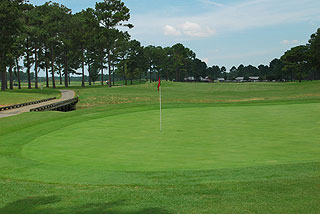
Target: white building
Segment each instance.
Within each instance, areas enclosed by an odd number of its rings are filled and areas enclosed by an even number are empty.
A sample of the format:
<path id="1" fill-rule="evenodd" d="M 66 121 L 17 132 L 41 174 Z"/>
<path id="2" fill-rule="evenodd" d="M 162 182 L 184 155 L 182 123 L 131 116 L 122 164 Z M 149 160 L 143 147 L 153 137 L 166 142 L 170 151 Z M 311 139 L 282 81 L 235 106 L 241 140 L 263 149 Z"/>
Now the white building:
<path id="1" fill-rule="evenodd" d="M 249 81 L 252 82 L 259 82 L 259 77 L 249 77 Z"/>
<path id="2" fill-rule="evenodd" d="M 243 82 L 244 81 L 244 77 L 238 77 L 234 80 L 236 80 L 236 82 Z"/>

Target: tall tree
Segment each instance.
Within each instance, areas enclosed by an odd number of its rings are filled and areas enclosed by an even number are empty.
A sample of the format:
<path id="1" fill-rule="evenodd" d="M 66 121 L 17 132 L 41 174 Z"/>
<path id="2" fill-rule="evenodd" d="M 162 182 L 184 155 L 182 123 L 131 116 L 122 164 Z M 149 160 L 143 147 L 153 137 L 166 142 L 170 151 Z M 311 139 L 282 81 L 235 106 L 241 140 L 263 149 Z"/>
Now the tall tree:
<path id="1" fill-rule="evenodd" d="M 175 72 L 175 80 L 177 81 L 181 81 L 184 76 L 185 78 L 186 70 L 187 60 L 194 60 L 195 58 L 195 54 L 190 49 L 183 46 L 183 45 L 179 43 L 174 45 L 171 48 L 171 56 L 173 57 L 174 65 L 173 63 L 173 68 Z"/>
<path id="2" fill-rule="evenodd" d="M 1 0 L 0 3 L 0 60 L 0 72 L 2 81 L 1 88 L 2 91 L 6 90 L 7 81 L 6 72 L 6 68 L 9 63 L 7 57 L 11 50 L 12 46 L 15 41 L 16 36 L 20 33 L 22 28 L 21 11 L 21 6 L 25 2 L 22 0 Z"/>
<path id="3" fill-rule="evenodd" d="M 285 53 L 281 58 L 281 60 L 284 64 L 283 71 L 292 73 L 291 74 L 291 80 L 293 81 L 294 77 L 298 78 L 299 82 L 305 77 L 307 72 L 310 68 L 310 47 L 306 45 L 301 45 L 296 47 L 295 47 Z"/>
<path id="4" fill-rule="evenodd" d="M 143 58 L 143 49 L 141 46 L 140 42 L 136 40 L 133 40 L 129 42 L 128 59 L 128 64 L 127 62 L 128 69 L 128 73 L 127 75 L 129 78 L 132 86 L 133 82 L 133 79 L 140 76 L 142 72 L 141 66 Z"/>
<path id="5" fill-rule="evenodd" d="M 121 0 L 105 0 L 102 2 L 96 3 L 95 10 L 96 8 L 96 15 L 99 21 L 100 25 L 106 29 L 108 34 L 108 30 L 114 29 L 118 26 L 123 26 L 131 28 L 134 26 L 131 24 L 125 24 L 124 22 L 129 20 L 130 19 L 130 15 L 129 10 Z M 110 73 L 111 69 L 111 51 L 112 47 L 114 44 L 114 40 L 108 40 L 108 41 L 105 45 L 107 52 L 108 56 L 108 60 L 109 82 L 109 87 L 111 87 L 111 77 Z"/>
<path id="6" fill-rule="evenodd" d="M 87 9 L 73 15 L 72 20 L 74 28 L 73 28 L 72 32 L 73 36 L 72 37 L 75 44 L 75 51 L 79 53 L 79 57 L 81 66 L 80 65 L 82 72 L 82 87 L 85 87 L 85 65 L 86 61 L 88 61 L 86 58 L 87 54 L 91 41 L 94 37 L 93 33 L 96 32 L 99 27 L 99 23 L 96 18 L 92 9 Z"/>
<path id="7" fill-rule="evenodd" d="M 54 88 L 56 87 L 55 82 L 55 66 L 58 54 L 61 54 L 66 57 L 64 58 L 66 62 L 68 62 L 69 53 L 68 50 L 68 46 L 70 45 L 70 41 L 69 34 L 71 29 L 67 26 L 71 23 L 69 22 L 71 15 L 71 10 L 64 6 L 57 3 L 48 2 L 40 6 L 41 14 L 41 19 L 43 23 L 43 28 L 45 40 L 44 48 L 46 53 L 46 60 L 45 58 L 46 66 L 46 71 L 51 67 L 52 83 L 52 87 Z M 68 75 L 65 75 L 65 83 L 68 87 Z M 68 63 L 65 63 L 64 66 L 68 68 Z M 68 69 L 64 71 L 68 73 Z"/>
<path id="8" fill-rule="evenodd" d="M 282 61 L 279 59 L 276 58 L 272 60 L 269 65 L 270 71 L 271 72 L 267 75 L 267 79 L 270 80 L 280 80 L 287 79 L 282 71 L 283 66 L 284 66 Z"/>
<path id="9" fill-rule="evenodd" d="M 130 36 L 128 33 L 123 33 L 123 36 L 120 37 L 117 42 L 117 52 L 118 62 L 117 67 L 118 67 L 117 71 L 120 76 L 124 78 L 125 82 L 125 85 L 127 85 L 127 64 L 129 52 L 130 44 L 129 42 Z"/>
<path id="10" fill-rule="evenodd" d="M 81 12 L 81 16 L 83 19 L 85 26 L 84 28 L 86 36 L 85 35 L 86 39 L 85 46 L 86 44 L 86 49 L 84 53 L 85 59 L 85 63 L 86 63 L 88 67 L 89 77 L 89 85 L 91 85 L 91 81 L 95 81 L 99 78 L 96 74 L 100 67 L 99 66 L 96 70 L 97 65 L 101 65 L 100 60 L 100 59 L 104 57 L 104 49 L 100 47 L 104 44 L 104 38 L 99 37 L 101 29 L 99 25 L 99 23 L 95 15 L 95 13 L 94 9 L 90 8 L 86 9 L 86 10 Z M 97 64 L 93 66 L 94 63 Z M 103 61 L 102 59 L 102 63 L 103 65 Z M 99 56 L 102 55 L 102 57 Z"/>
<path id="11" fill-rule="evenodd" d="M 31 12 L 34 7 L 32 4 L 24 4 L 23 7 L 24 29 L 23 33 L 24 37 L 24 45 L 25 49 L 24 66 L 25 66 L 27 70 L 28 82 L 28 89 L 30 89 L 32 88 L 31 83 L 31 69 L 33 62 L 33 49 L 32 44 L 33 28 L 31 23 L 33 18 Z"/>
<path id="12" fill-rule="evenodd" d="M 316 33 L 312 34 L 310 40 L 309 39 L 310 47 L 310 54 L 311 58 L 312 66 L 316 68 L 318 72 L 318 76 L 320 73 L 320 28 L 319 28 Z"/>
<path id="13" fill-rule="evenodd" d="M 60 47 L 60 52 L 61 56 L 63 59 L 62 63 L 64 67 L 65 87 L 68 87 L 70 82 L 69 81 L 69 76 L 73 66 L 74 66 L 74 61 L 72 61 L 72 57 L 74 57 L 73 53 L 75 53 L 75 48 L 74 44 L 77 41 L 73 40 L 73 32 L 76 26 L 75 27 L 75 22 L 72 22 L 71 17 L 72 19 L 71 10 L 66 7 L 63 5 L 56 5 L 55 9 L 56 11 L 56 16 L 61 20 L 59 24 L 57 25 L 58 31 L 57 29 L 58 36 L 61 42 L 62 43 L 58 46 Z M 54 61 L 52 58 L 52 72 L 54 72 Z M 52 55 L 55 56 L 54 53 L 53 51 Z"/>
<path id="14" fill-rule="evenodd" d="M 145 62 L 148 67 L 147 70 L 148 73 L 149 71 L 149 78 L 150 84 L 153 80 L 153 73 L 156 66 L 155 63 L 156 47 L 151 45 L 148 46 L 144 48 L 144 53 L 146 61 L 147 62 Z M 146 73 L 146 77 L 148 78 L 148 76 Z"/>

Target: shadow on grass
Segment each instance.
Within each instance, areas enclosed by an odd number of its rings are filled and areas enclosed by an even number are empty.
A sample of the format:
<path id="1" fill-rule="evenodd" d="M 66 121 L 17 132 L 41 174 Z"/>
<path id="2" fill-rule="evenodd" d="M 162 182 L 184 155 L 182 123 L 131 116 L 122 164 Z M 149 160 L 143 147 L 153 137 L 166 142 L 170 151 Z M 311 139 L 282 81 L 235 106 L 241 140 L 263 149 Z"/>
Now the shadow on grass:
<path id="1" fill-rule="evenodd" d="M 61 199 L 57 196 L 50 196 L 48 197 L 30 197 L 19 200 L 8 204 L 4 207 L 0 209 L 0 214 L 39 214 L 37 213 L 46 214 L 102 214 L 106 213 L 111 214 L 169 214 L 170 212 L 160 208 L 148 208 L 140 210 L 126 211 L 117 211 L 122 207 L 120 206 L 125 206 L 125 201 L 121 200 L 115 201 L 108 203 L 90 203 L 79 206 L 62 207 L 58 207 L 54 204 L 61 202 Z"/>

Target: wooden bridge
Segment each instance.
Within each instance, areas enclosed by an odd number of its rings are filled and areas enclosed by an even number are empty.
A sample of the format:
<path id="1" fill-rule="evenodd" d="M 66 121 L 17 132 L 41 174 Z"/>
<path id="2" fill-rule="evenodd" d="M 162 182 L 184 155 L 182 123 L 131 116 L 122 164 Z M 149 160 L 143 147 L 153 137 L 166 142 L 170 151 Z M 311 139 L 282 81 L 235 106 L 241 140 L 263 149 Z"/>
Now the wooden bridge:
<path id="1" fill-rule="evenodd" d="M 52 97 L 54 98 L 50 98 L 36 101 L 29 102 L 18 104 L 7 106 L 1 107 L 0 110 L 1 111 L 9 110 L 23 107 L 25 106 L 32 105 L 45 102 L 56 99 L 56 97 Z"/>
<path id="2" fill-rule="evenodd" d="M 30 108 L 30 112 L 45 111 L 51 110 L 64 111 L 64 112 L 71 111 L 76 109 L 76 104 L 77 104 L 79 100 L 77 96 L 76 98 L 74 98 L 58 102 L 46 105 L 45 105 L 31 109 Z"/>

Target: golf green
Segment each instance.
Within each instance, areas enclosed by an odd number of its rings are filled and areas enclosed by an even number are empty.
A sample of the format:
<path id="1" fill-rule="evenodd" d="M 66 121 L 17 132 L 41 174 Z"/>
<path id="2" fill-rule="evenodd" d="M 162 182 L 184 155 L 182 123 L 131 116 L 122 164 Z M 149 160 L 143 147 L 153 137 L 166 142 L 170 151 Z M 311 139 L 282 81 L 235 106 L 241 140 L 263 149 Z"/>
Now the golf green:
<path id="1" fill-rule="evenodd" d="M 162 133 L 159 129 L 159 111 L 153 110 L 122 114 L 108 117 L 101 114 L 100 118 L 76 123 L 45 134 L 24 145 L 22 153 L 25 158 L 57 169 L 67 167 L 74 169 L 90 169 L 95 172 L 104 171 L 160 171 L 183 170 L 196 170 L 243 167 L 314 161 L 320 160 L 320 104 L 297 104 L 290 105 L 249 106 L 223 107 L 177 108 L 163 110 Z M 69 173 L 66 169 L 64 173 Z"/>

